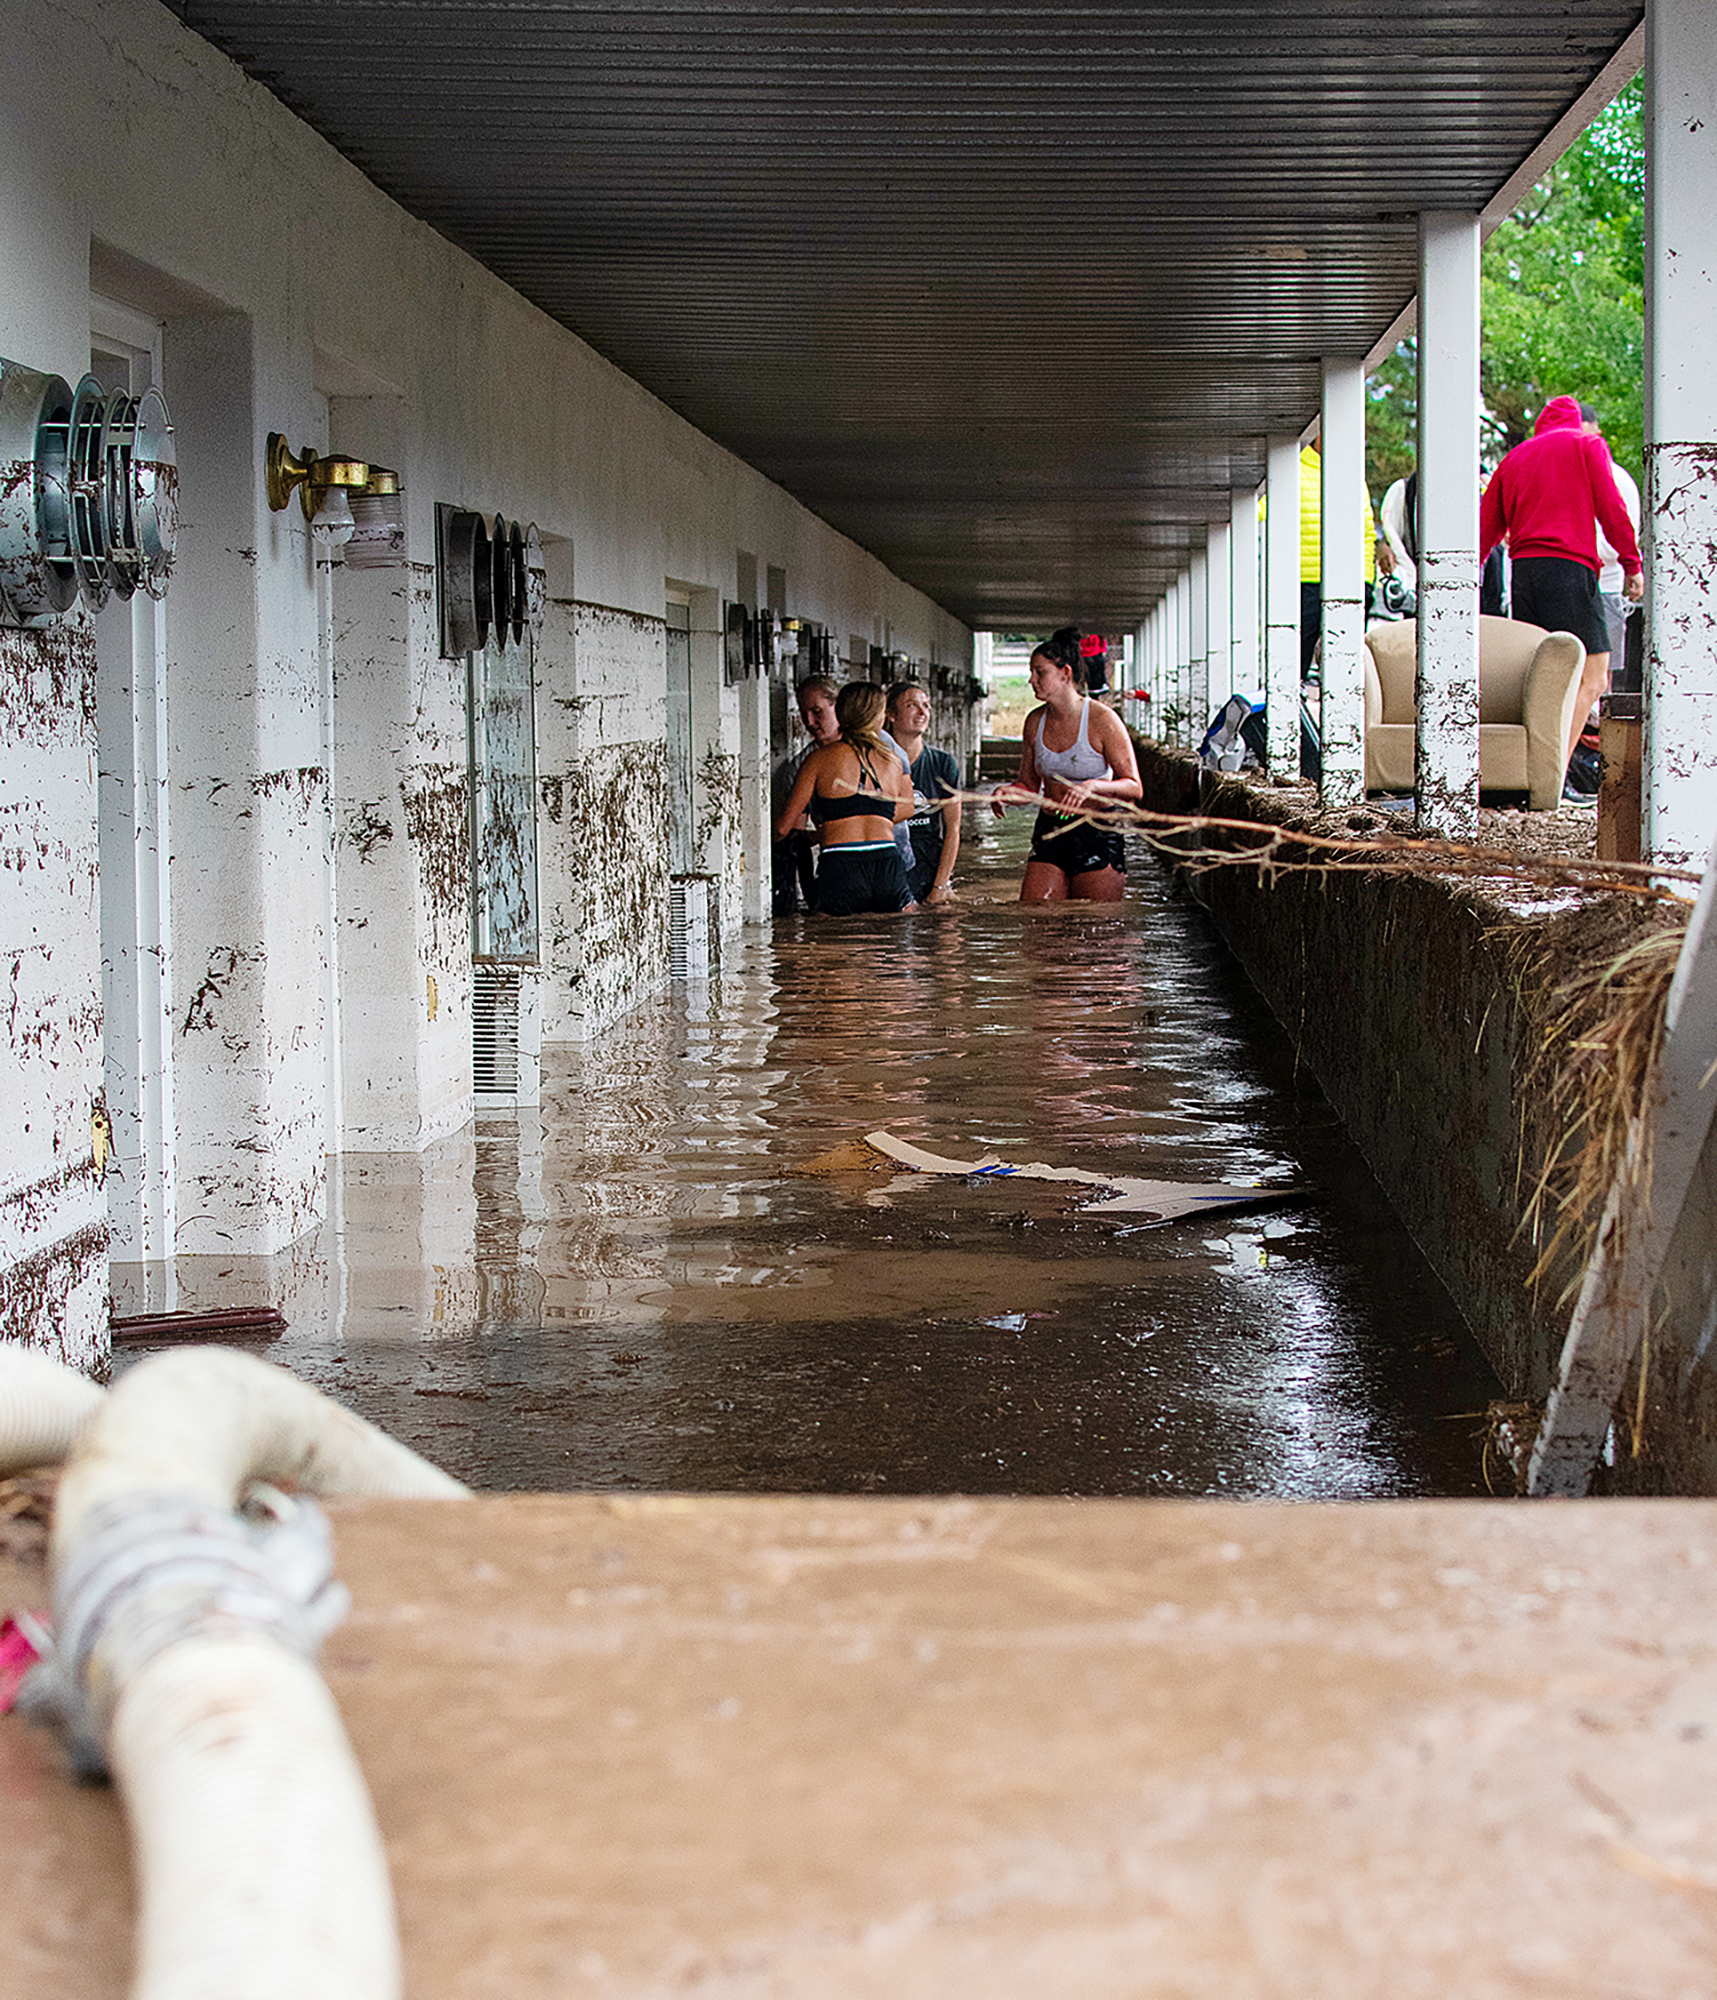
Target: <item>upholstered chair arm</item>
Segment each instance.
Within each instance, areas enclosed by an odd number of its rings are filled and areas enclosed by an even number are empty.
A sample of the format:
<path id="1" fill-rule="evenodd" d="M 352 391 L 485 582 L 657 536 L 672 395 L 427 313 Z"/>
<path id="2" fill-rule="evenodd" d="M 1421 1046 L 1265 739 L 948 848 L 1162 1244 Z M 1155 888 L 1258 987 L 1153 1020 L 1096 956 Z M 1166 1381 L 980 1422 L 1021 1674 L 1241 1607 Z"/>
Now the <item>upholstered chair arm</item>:
<path id="1" fill-rule="evenodd" d="M 1528 734 L 1528 771 L 1531 809 L 1553 809 L 1560 800 L 1565 772 L 1565 751 L 1576 697 L 1585 661 L 1585 649 L 1579 639 L 1567 632 L 1548 633 L 1540 642 L 1526 671 L 1523 688 L 1523 718 Z"/>
<path id="2" fill-rule="evenodd" d="M 1382 686 L 1372 651 L 1368 644 L 1362 648 L 1364 669 L 1364 726 L 1368 731 L 1382 721 L 1384 712 Z"/>

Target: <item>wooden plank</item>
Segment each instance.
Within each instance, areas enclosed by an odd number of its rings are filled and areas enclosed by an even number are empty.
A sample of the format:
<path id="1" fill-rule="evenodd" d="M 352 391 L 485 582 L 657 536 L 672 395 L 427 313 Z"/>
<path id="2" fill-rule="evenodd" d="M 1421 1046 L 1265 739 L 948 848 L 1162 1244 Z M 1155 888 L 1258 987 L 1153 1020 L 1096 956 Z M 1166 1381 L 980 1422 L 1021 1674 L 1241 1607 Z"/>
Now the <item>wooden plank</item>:
<path id="1" fill-rule="evenodd" d="M 1560 1371 L 1532 1457 L 1527 1490 L 1533 1496 L 1571 1496 L 1586 1492 L 1626 1373 L 1648 1319 L 1656 1283 L 1710 1129 L 1717 1095 L 1717 925 L 1711 913 L 1717 893 L 1717 851 L 1714 847 L 1687 932 L 1668 999 L 1663 1050 L 1621 1173 L 1611 1191 L 1561 1358 Z"/>
<path id="2" fill-rule="evenodd" d="M 1600 723 L 1601 776 L 1598 808 L 1596 854 L 1600 860 L 1641 861 L 1642 857 L 1642 727 L 1639 695 L 1611 695 L 1603 700 Z"/>

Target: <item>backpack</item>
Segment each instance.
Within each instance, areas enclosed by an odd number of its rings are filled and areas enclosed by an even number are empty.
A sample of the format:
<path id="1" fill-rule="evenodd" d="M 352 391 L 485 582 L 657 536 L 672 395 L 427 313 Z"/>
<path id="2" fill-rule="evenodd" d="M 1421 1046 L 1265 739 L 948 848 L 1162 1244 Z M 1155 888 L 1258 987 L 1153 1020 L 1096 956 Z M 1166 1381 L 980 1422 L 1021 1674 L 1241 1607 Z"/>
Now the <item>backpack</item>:
<path id="1" fill-rule="evenodd" d="M 1594 796 L 1600 789 L 1602 763 L 1597 729 L 1587 726 L 1577 740 L 1568 765 L 1565 780 L 1566 788 L 1583 796 Z"/>
<path id="2" fill-rule="evenodd" d="M 1200 763 L 1206 768 L 1233 771 L 1261 766 L 1265 752 L 1263 709 L 1255 710 L 1243 696 L 1234 695 L 1216 712 L 1200 746 Z"/>

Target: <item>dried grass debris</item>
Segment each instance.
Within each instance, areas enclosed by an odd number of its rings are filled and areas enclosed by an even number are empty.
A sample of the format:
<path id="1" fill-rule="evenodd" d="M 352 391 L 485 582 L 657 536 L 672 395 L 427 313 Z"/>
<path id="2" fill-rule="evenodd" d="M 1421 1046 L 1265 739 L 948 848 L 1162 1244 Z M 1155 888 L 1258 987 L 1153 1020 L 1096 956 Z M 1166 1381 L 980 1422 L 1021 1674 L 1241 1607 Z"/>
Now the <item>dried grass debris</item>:
<path id="1" fill-rule="evenodd" d="M 1536 1046 L 1529 1052 L 1523 1079 L 1524 1097 L 1540 1102 L 1554 1138 L 1541 1152 L 1544 1163 L 1526 1204 L 1522 1227 L 1538 1249 L 1531 1282 L 1540 1283 L 1560 1269 L 1569 1272 L 1556 1298 L 1558 1308 L 1570 1302 L 1580 1284 L 1610 1190 L 1625 1176 L 1638 1199 L 1649 1188 L 1651 1169 L 1646 1099 L 1662 1048 L 1667 1001 L 1685 933 L 1684 919 L 1601 940 L 1585 926 L 1571 926 L 1558 942 L 1564 955 L 1586 943 L 1587 950 L 1546 973 L 1543 939 L 1533 941 L 1533 970 L 1545 993 Z"/>

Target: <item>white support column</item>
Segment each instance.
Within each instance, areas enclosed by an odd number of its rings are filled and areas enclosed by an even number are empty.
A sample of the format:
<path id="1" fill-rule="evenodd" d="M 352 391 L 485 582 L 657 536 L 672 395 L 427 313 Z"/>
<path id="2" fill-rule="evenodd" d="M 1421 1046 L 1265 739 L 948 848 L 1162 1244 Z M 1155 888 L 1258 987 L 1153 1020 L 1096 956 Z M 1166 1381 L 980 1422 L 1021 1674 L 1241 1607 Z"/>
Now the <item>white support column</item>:
<path id="1" fill-rule="evenodd" d="M 1478 587 L 1480 260 L 1479 218 L 1471 212 L 1426 211 L 1420 215 L 1420 275 L 1418 325 L 1418 507 L 1420 554 L 1417 566 L 1417 616 L 1415 797 L 1419 828 L 1451 839 L 1471 839 L 1477 834 L 1479 773 L 1479 676 Z"/>
<path id="2" fill-rule="evenodd" d="M 1259 617 L 1259 578 L 1258 495 L 1256 489 L 1241 489 L 1232 495 L 1230 538 L 1232 586 L 1231 595 L 1231 656 L 1229 679 L 1231 691 L 1255 696 L 1261 692 L 1261 637 Z"/>
<path id="3" fill-rule="evenodd" d="M 1160 632 L 1157 734 L 1165 742 L 1171 740 L 1171 730 L 1167 715 L 1178 706 L 1182 612 L 1182 580 L 1178 575 L 1170 585 L 1164 600 Z"/>
<path id="4" fill-rule="evenodd" d="M 1666 864 L 1697 865 L 1717 832 L 1717 586 L 1710 553 L 1717 544 L 1717 373 L 1711 365 L 1711 331 L 1717 315 L 1717 88 L 1717 0 L 1652 0 L 1647 8 L 1646 89 L 1647 132 L 1645 494 L 1647 594 L 1644 723 L 1644 842 L 1647 855 Z"/>
<path id="5" fill-rule="evenodd" d="M 1157 648 L 1161 608 L 1160 603 L 1147 613 L 1140 630 L 1139 643 L 1139 671 L 1136 685 L 1148 699 L 1136 706 L 1135 726 L 1148 735 L 1156 735 L 1157 693 Z"/>
<path id="6" fill-rule="evenodd" d="M 1270 437 L 1267 458 L 1265 545 L 1265 694 L 1268 710 L 1269 764 L 1271 773 L 1297 779 L 1299 770 L 1301 683 L 1300 588 L 1300 445 L 1292 434 Z"/>
<path id="7" fill-rule="evenodd" d="M 1231 529 L 1228 519 L 1211 524 L 1207 532 L 1207 703 L 1204 712 L 1195 719 L 1198 726 L 1194 741 L 1201 741 L 1212 711 L 1230 697 L 1233 570 Z"/>
<path id="8" fill-rule="evenodd" d="M 1363 725 L 1363 660 L 1365 496 L 1364 455 L 1364 363 L 1326 358 L 1323 369 L 1321 526 L 1323 802 L 1337 808 L 1364 802 Z"/>
<path id="9" fill-rule="evenodd" d="M 1187 718 L 1193 711 L 1193 558 L 1189 556 L 1186 567 L 1175 581 L 1175 729 L 1172 740 L 1181 743 L 1187 741 Z"/>
<path id="10" fill-rule="evenodd" d="M 1197 749 L 1207 725 L 1210 701 L 1209 650 L 1209 543 L 1205 547 L 1195 548 L 1191 556 L 1189 578 L 1189 672 L 1184 735 L 1189 748 Z"/>

